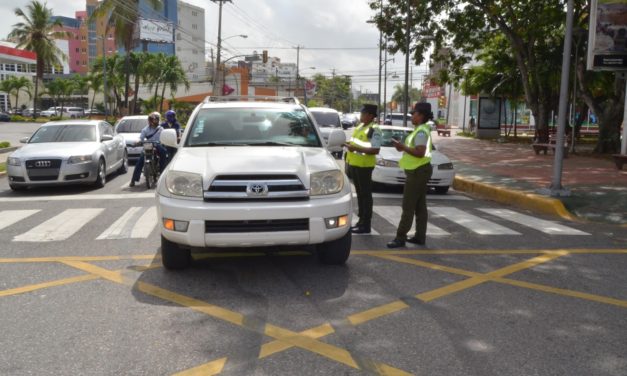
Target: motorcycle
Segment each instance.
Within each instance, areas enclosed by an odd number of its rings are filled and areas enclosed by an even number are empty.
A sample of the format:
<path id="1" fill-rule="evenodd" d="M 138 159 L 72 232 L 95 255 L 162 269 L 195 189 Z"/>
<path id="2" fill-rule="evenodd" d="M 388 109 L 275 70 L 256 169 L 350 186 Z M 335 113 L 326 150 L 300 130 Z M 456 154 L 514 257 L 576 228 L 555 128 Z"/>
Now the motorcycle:
<path id="1" fill-rule="evenodd" d="M 159 143 L 150 141 L 143 141 L 143 149 L 145 157 L 143 169 L 143 173 L 145 177 L 146 185 L 147 189 L 149 189 L 156 186 L 158 180 L 160 175 L 160 165 L 159 160 L 160 156 L 159 154 L 158 147 Z"/>

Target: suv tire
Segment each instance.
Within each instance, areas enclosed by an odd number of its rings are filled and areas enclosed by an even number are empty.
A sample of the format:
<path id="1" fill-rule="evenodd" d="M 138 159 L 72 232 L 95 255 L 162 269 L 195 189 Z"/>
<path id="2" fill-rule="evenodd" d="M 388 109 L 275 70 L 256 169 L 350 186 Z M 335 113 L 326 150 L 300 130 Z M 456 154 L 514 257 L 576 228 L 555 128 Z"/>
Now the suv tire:
<path id="1" fill-rule="evenodd" d="M 182 269 L 186 268 L 190 265 L 191 261 L 191 253 L 190 249 L 180 248 L 177 244 L 166 239 L 165 237 L 161 236 L 161 245 L 162 263 L 165 268 L 171 270 Z"/>
<path id="2" fill-rule="evenodd" d="M 350 254 L 352 237 L 350 231 L 342 237 L 338 239 L 317 245 L 317 250 L 319 261 L 324 264 L 331 265 L 344 265 Z"/>

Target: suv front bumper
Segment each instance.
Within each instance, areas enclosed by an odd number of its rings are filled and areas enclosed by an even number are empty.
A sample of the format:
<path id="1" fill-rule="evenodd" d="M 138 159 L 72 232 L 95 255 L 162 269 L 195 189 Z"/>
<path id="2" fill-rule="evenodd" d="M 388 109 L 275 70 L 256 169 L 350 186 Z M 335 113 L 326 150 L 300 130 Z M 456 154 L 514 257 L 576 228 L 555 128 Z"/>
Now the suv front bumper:
<path id="1" fill-rule="evenodd" d="M 318 244 L 338 239 L 345 235 L 350 229 L 352 210 L 352 198 L 350 193 L 314 198 L 305 201 L 229 202 L 206 202 L 198 200 L 187 200 L 157 195 L 161 234 L 169 241 L 186 246 L 197 247 L 249 247 L 262 246 Z M 308 219 L 308 230 L 280 231 L 213 232 L 206 232 L 206 221 L 216 221 L 290 220 Z M 165 229 L 163 218 L 189 222 L 186 232 Z M 326 228 L 325 219 L 348 215 L 347 225 L 335 228 Z"/>

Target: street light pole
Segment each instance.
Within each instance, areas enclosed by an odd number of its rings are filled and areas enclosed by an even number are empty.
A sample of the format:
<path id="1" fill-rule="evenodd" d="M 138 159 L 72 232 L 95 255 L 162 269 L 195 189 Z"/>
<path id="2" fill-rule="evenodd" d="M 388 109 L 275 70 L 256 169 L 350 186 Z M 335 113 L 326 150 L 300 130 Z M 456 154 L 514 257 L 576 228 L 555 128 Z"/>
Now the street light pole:
<path id="1" fill-rule="evenodd" d="M 410 44 L 410 32 L 411 10 L 411 2 L 408 1 L 407 4 L 406 39 L 405 73 L 404 103 L 403 112 L 403 126 L 407 127 L 407 114 L 409 107 L 409 89 L 408 85 L 409 75 L 409 66 Z"/>
<path id="2" fill-rule="evenodd" d="M 379 36 L 379 60 L 378 81 L 378 90 L 377 94 L 378 98 L 379 113 L 380 113 L 381 99 L 381 86 L 382 76 L 381 78 L 382 70 L 382 49 L 383 37 L 382 32 L 380 29 Z M 383 2 L 383 0 L 379 0 L 380 10 L 380 18 L 382 18 Z"/>

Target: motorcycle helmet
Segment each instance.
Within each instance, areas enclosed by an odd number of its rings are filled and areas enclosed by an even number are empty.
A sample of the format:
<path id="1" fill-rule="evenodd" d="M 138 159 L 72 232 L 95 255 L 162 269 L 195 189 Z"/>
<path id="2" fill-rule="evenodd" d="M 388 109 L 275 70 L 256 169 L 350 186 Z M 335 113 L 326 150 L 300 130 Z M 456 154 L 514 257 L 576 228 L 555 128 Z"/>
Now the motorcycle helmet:
<path id="1" fill-rule="evenodd" d="M 157 119 L 159 122 L 161 118 L 160 113 L 155 111 L 155 112 L 150 113 L 148 117 L 149 120 Z"/>
<path id="2" fill-rule="evenodd" d="M 167 121 L 172 122 L 176 120 L 176 115 L 175 111 L 171 110 L 168 110 L 165 114 Z"/>

